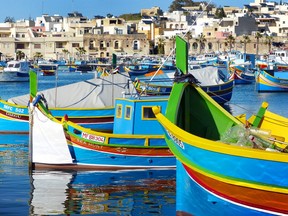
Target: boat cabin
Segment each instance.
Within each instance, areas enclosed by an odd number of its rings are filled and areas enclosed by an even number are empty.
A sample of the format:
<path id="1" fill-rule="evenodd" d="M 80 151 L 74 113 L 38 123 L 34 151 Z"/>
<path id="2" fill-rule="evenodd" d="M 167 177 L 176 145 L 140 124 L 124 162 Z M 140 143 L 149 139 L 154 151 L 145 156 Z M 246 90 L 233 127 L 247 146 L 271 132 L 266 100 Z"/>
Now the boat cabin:
<path id="1" fill-rule="evenodd" d="M 163 134 L 163 130 L 161 126 L 158 122 L 152 110 L 152 106 L 159 106 L 162 113 L 165 113 L 168 99 L 168 95 L 167 97 L 162 96 L 162 97 L 146 96 L 148 97 L 141 97 L 141 99 L 133 98 L 120 98 L 115 100 L 115 113 L 114 122 L 113 133 L 118 134 L 150 134 L 152 135 Z"/>

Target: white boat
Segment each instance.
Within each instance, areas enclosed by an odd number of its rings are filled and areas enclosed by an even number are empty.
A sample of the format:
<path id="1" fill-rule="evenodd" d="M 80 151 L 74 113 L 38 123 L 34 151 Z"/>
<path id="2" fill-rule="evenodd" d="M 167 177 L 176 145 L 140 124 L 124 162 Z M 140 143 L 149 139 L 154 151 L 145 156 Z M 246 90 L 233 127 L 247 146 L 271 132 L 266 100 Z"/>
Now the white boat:
<path id="1" fill-rule="evenodd" d="M 30 63 L 27 61 L 9 61 L 6 66 L 0 74 L 0 81 L 5 82 L 14 82 L 29 81 L 29 67 Z"/>

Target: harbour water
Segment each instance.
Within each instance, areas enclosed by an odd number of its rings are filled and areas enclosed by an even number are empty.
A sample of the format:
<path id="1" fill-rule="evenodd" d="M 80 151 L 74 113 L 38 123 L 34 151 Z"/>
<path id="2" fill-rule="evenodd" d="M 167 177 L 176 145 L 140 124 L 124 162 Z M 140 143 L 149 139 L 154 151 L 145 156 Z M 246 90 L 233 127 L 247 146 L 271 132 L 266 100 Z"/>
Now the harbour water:
<path id="1" fill-rule="evenodd" d="M 175 170 L 119 172 L 75 172 L 37 171 L 30 173 L 28 167 L 28 135 L 0 135 L 0 215 L 74 215 L 79 214 L 104 215 L 175 215 L 176 205 L 175 176 Z M 288 117 L 287 100 L 288 102 L 288 93 L 258 93 L 255 88 L 255 84 L 237 85 L 234 87 L 232 99 L 225 107 L 234 115 L 245 113 L 249 116 L 257 111 L 263 101 L 269 102 L 269 110 Z M 29 89 L 29 83 L 1 83 L 0 87 L 2 99 L 7 99 L 11 97 L 28 93 Z M 63 73 L 59 73 L 57 86 L 92 78 L 95 74 Z M 201 202 L 195 202 L 195 215 L 207 215 L 206 213 L 211 212 L 215 215 L 213 210 L 206 212 L 204 206 L 208 206 L 213 209 L 215 205 L 206 205 L 205 202 L 212 202 L 208 199 L 201 199 Z M 39 89 L 55 87 L 55 77 L 39 77 Z"/>

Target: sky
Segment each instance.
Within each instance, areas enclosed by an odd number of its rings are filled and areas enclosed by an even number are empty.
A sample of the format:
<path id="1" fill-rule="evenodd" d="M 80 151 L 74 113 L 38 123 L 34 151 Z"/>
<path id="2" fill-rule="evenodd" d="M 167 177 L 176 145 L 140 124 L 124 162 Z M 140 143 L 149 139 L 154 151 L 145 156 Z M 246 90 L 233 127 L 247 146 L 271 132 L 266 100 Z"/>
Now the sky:
<path id="1" fill-rule="evenodd" d="M 42 15 L 43 14 L 53 15 L 56 14 L 63 16 L 67 16 L 68 13 L 75 11 L 82 13 L 82 15 L 88 18 L 92 18 L 96 15 L 106 16 L 109 13 L 116 16 L 127 13 L 140 13 L 141 8 L 150 8 L 154 6 L 160 7 L 163 11 L 167 11 L 173 0 L 6 0 L 4 4 L 0 8 L 0 23 L 4 21 L 6 17 L 13 17 L 15 20 L 32 18 L 33 19 Z M 241 7 L 245 4 L 249 4 L 250 2 L 254 2 L 254 0 L 213 0 L 210 2 L 220 6 L 236 6 Z M 211 0 L 207 0 L 208 3 Z"/>

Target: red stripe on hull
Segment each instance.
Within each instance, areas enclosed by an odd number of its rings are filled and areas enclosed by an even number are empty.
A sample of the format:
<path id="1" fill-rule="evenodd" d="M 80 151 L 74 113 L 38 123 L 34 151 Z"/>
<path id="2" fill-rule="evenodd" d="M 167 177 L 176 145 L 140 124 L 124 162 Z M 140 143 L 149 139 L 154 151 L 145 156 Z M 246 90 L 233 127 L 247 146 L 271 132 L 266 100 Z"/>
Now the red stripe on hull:
<path id="1" fill-rule="evenodd" d="M 287 204 L 288 194 L 267 191 L 261 190 L 240 186 L 234 185 L 219 181 L 199 173 L 195 171 L 184 165 L 186 171 L 196 182 L 207 190 L 221 197 L 234 202 L 254 208 L 257 208 L 266 211 L 270 211 L 279 213 L 284 214 L 288 214 L 288 206 Z"/>
<path id="2" fill-rule="evenodd" d="M 73 146 L 73 144 L 83 147 L 93 150 L 98 151 L 110 153 L 126 155 L 141 156 L 165 156 L 165 157 L 169 156 L 174 157 L 169 148 L 158 148 L 149 147 L 141 148 L 124 146 L 122 147 L 116 146 L 110 145 L 112 146 L 104 145 L 105 144 L 100 145 L 83 141 L 78 139 L 77 137 L 70 136 L 66 134 L 66 136 L 67 140 L 71 142 Z"/>

